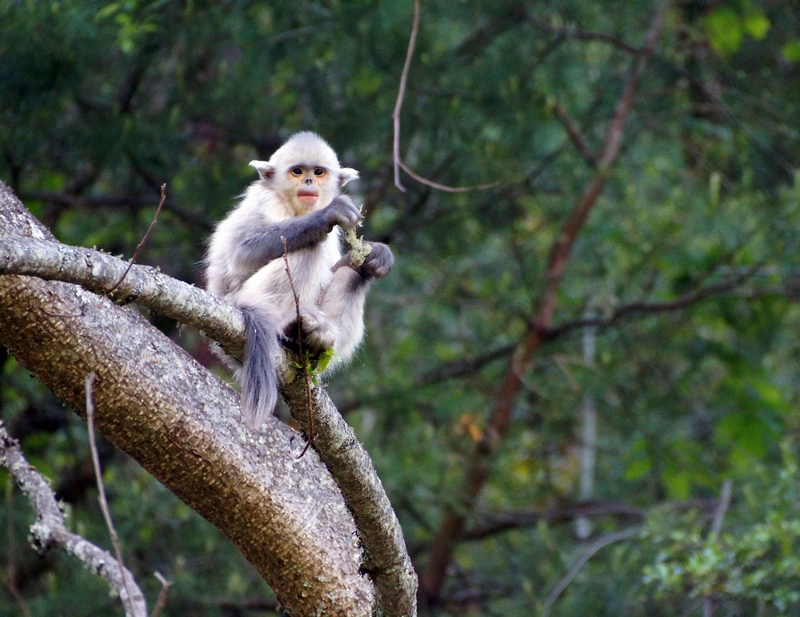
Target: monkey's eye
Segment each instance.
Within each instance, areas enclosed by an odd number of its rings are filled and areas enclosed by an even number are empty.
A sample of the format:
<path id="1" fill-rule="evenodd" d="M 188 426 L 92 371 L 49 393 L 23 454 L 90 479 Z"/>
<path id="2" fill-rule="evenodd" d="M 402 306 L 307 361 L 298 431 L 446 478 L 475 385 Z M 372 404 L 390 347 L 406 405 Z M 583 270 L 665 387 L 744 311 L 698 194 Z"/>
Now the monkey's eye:
<path id="1" fill-rule="evenodd" d="M 320 176 L 324 175 L 325 171 L 323 168 L 315 168 L 314 171 L 314 175 L 316 176 Z"/>
<path id="2" fill-rule="evenodd" d="M 298 167 L 296 167 L 291 170 L 291 173 L 296 176 L 300 176 L 303 175 L 303 171 L 302 168 Z"/>

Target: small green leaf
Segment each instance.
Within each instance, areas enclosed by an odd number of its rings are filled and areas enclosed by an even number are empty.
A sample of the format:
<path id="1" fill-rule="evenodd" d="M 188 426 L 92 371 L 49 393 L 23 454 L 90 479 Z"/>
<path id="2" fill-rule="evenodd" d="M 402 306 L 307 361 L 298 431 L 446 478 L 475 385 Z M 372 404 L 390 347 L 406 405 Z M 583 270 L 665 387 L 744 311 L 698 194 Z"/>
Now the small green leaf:
<path id="1" fill-rule="evenodd" d="M 781 51 L 782 55 L 788 60 L 792 62 L 800 62 L 800 39 L 796 39 L 787 43 L 782 46 Z"/>
<path id="2" fill-rule="evenodd" d="M 706 26 L 710 42 L 713 48 L 719 53 L 723 55 L 728 55 L 738 50 L 740 46 L 743 32 L 742 24 L 738 14 L 733 10 L 724 6 L 712 12 L 708 17 L 706 21 Z"/>
<path id="3" fill-rule="evenodd" d="M 754 40 L 761 40 L 765 37 L 771 26 L 769 19 L 764 14 L 759 12 L 748 16 L 744 19 L 743 24 L 744 29 Z"/>

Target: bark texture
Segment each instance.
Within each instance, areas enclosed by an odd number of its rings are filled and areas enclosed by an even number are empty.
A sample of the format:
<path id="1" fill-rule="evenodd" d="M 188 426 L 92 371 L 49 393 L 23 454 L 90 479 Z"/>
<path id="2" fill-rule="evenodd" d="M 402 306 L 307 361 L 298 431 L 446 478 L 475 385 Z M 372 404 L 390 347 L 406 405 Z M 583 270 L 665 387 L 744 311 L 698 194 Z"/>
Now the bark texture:
<path id="1" fill-rule="evenodd" d="M 119 306 L 76 285 L 23 276 L 0 276 L 0 340 L 26 368 L 80 415 L 84 413 L 83 381 L 92 370 L 98 375 L 94 394 L 98 429 L 195 510 L 227 534 L 271 586 L 291 615 L 371 615 L 375 603 L 371 582 L 359 572 L 361 557 L 354 521 L 336 485 L 315 451 L 297 459 L 304 445 L 297 433 L 272 418 L 257 432 L 248 431 L 243 424 L 236 393 L 151 326 L 132 308 Z M 5 185 L 0 183 L 0 235 L 54 240 L 28 212 Z"/>

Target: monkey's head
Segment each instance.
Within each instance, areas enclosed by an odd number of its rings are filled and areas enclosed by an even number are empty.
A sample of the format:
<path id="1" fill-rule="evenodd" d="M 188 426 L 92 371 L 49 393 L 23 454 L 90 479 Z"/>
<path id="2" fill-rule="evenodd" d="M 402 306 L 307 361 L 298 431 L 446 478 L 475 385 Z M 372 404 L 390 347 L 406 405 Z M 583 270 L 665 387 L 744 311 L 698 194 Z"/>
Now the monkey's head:
<path id="1" fill-rule="evenodd" d="M 294 135 L 272 155 L 269 161 L 251 161 L 250 163 L 258 172 L 262 182 L 266 187 L 278 193 L 294 212 L 299 215 L 326 207 L 340 192 L 340 188 L 350 181 L 358 177 L 358 172 L 351 168 L 341 168 L 336 153 L 322 138 L 311 132 L 302 132 Z"/>

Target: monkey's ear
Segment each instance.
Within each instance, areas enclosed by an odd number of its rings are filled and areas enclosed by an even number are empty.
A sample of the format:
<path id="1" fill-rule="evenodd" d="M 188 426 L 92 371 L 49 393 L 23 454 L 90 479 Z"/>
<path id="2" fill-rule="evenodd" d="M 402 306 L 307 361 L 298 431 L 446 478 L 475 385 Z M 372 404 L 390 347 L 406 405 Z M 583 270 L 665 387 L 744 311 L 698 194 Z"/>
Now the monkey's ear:
<path id="1" fill-rule="evenodd" d="M 262 180 L 269 180 L 273 177 L 275 173 L 275 169 L 269 162 L 263 161 L 253 160 L 248 164 L 256 169 L 259 175 Z"/>
<path id="2" fill-rule="evenodd" d="M 339 181 L 340 187 L 342 187 L 352 180 L 359 178 L 359 172 L 352 168 L 341 168 L 339 174 Z"/>

